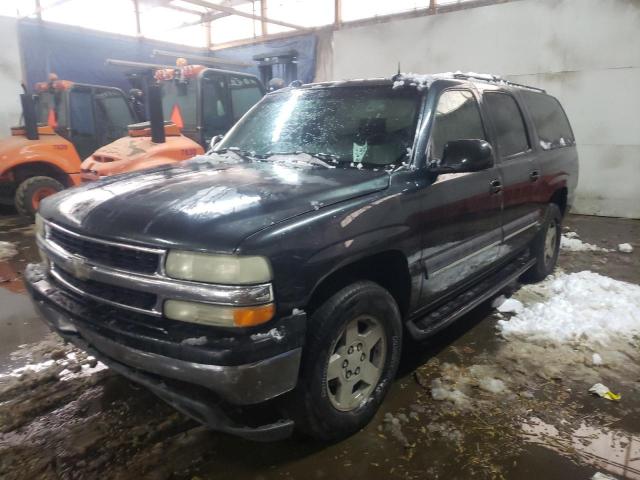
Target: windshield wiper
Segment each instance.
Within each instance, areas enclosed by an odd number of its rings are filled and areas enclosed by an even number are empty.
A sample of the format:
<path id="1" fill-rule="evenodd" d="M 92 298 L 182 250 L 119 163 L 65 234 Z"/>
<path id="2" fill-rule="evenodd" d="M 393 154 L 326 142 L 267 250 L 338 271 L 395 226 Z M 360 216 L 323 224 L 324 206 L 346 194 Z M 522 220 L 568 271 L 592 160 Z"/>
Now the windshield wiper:
<path id="1" fill-rule="evenodd" d="M 326 160 L 329 160 L 336 164 L 339 160 L 338 155 L 323 153 L 313 153 L 302 151 L 293 151 L 291 152 L 268 152 L 265 154 L 260 156 L 260 158 L 267 158 L 272 156 L 283 155 L 281 156 L 292 155 L 306 155 L 311 158 L 300 158 L 299 160 L 310 164 L 322 166 L 326 168 L 335 168 L 335 165 L 326 162 Z"/>
<path id="2" fill-rule="evenodd" d="M 242 160 L 249 162 L 254 160 L 255 155 L 251 152 L 241 149 L 237 147 L 230 147 L 217 150 L 210 152 L 212 153 L 216 153 L 220 154 L 230 152 L 234 154 Z"/>

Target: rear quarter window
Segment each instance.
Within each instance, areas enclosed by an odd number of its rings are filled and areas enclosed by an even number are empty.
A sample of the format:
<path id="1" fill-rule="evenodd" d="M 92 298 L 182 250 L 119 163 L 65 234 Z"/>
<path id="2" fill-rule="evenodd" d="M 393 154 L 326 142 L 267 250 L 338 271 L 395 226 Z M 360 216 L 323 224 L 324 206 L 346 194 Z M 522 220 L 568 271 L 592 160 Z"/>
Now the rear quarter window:
<path id="1" fill-rule="evenodd" d="M 559 148 L 575 144 L 575 139 L 569 122 L 559 102 L 553 97 L 545 94 L 526 91 L 520 92 L 523 100 L 531 116 L 538 134 L 540 145 L 543 149 L 548 150 L 554 148 Z"/>

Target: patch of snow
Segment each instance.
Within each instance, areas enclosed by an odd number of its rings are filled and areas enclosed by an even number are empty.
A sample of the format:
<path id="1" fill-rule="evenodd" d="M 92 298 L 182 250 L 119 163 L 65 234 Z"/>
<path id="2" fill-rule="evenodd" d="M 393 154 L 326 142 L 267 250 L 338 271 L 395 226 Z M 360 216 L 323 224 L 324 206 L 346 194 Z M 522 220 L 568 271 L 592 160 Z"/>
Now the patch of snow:
<path id="1" fill-rule="evenodd" d="M 104 363 L 100 362 L 96 362 L 95 366 L 92 367 L 88 364 L 82 364 L 80 371 L 74 372 L 67 369 L 62 370 L 58 375 L 61 381 L 69 381 L 74 379 L 88 377 L 108 368 Z"/>
<path id="2" fill-rule="evenodd" d="M 197 337 L 187 338 L 182 340 L 181 343 L 182 344 L 193 346 L 198 346 L 205 345 L 207 342 L 207 337 L 205 336 L 200 336 L 202 337 Z"/>
<path id="3" fill-rule="evenodd" d="M 499 312 L 504 313 L 513 313 L 520 314 L 524 309 L 523 303 L 518 300 L 513 298 L 508 298 L 510 299 L 506 299 L 496 307 Z"/>
<path id="4" fill-rule="evenodd" d="M 447 387 L 443 382 L 441 378 L 437 378 L 432 381 L 431 390 L 432 399 L 439 401 L 449 401 L 453 403 L 458 407 L 465 407 L 469 405 L 469 399 L 463 392 L 454 388 Z"/>
<path id="5" fill-rule="evenodd" d="M 603 365 L 603 360 L 600 354 L 596 353 L 593 353 L 592 358 L 592 364 L 596 366 Z"/>
<path id="6" fill-rule="evenodd" d="M 0 241 L 0 261 L 7 260 L 18 254 L 17 248 L 13 242 Z"/>
<path id="7" fill-rule="evenodd" d="M 596 472 L 591 478 L 591 480 L 617 480 L 616 477 L 614 477 L 610 475 L 599 472 Z"/>
<path id="8" fill-rule="evenodd" d="M 544 141 L 545 140 L 540 140 L 539 143 L 543 150 L 550 150 L 552 147 L 552 143 Z"/>
<path id="9" fill-rule="evenodd" d="M 305 313 L 306 312 L 302 309 L 294 308 L 292 311 L 292 315 L 296 315 Z"/>
<path id="10" fill-rule="evenodd" d="M 319 210 L 321 206 L 321 203 L 318 201 L 314 200 L 310 202 L 311 206 L 315 209 L 313 210 Z"/>
<path id="11" fill-rule="evenodd" d="M 592 251 L 593 252 L 607 252 L 610 250 L 583 241 L 578 238 L 575 232 L 568 232 L 576 235 L 572 236 L 568 236 L 564 233 L 561 238 L 560 248 L 563 250 L 574 252 Z"/>
<path id="12" fill-rule="evenodd" d="M 501 380 L 488 377 L 479 379 L 478 385 L 481 389 L 486 391 L 490 393 L 498 394 L 503 392 L 507 389 L 505 383 Z"/>
<path id="13" fill-rule="evenodd" d="M 578 234 L 576 232 L 572 231 L 569 231 L 565 233 L 564 236 L 568 238 L 578 238 Z"/>
<path id="14" fill-rule="evenodd" d="M 250 337 L 253 340 L 258 340 L 266 338 L 273 338 L 278 341 L 282 340 L 284 338 L 284 334 L 277 329 L 277 328 L 273 328 L 267 332 L 263 333 L 252 334 Z"/>
<path id="15" fill-rule="evenodd" d="M 618 249 L 620 252 L 627 253 L 631 253 L 633 252 L 633 248 L 631 244 L 627 243 L 623 243 L 618 245 Z"/>
<path id="16" fill-rule="evenodd" d="M 568 274 L 560 273 L 549 277 L 540 284 L 522 287 L 521 292 L 538 294 L 542 300 L 526 306 L 514 316 L 507 320 L 499 320 L 496 325 L 505 339 L 519 339 L 544 345 L 551 343 L 573 343 L 591 345 L 607 345 L 617 340 L 629 341 L 640 334 L 640 286 L 617 280 L 588 271 Z"/>
<path id="17" fill-rule="evenodd" d="M 494 308 L 497 308 L 503 303 L 506 301 L 506 296 L 504 295 L 500 295 L 493 300 L 491 305 L 493 309 Z"/>
<path id="18" fill-rule="evenodd" d="M 46 369 L 52 366 L 56 363 L 55 360 L 48 360 L 35 364 L 28 364 L 22 367 L 17 368 L 9 372 L 10 373 L 0 374 L 0 378 L 7 377 L 19 377 L 26 373 L 36 373 Z"/>

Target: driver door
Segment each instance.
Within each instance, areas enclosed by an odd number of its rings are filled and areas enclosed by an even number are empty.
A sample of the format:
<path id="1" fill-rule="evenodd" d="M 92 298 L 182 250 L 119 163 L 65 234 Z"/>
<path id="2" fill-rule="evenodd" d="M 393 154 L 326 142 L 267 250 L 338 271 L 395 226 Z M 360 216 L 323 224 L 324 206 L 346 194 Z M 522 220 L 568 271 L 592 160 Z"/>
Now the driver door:
<path id="1" fill-rule="evenodd" d="M 426 273 L 426 280 L 423 284 L 421 303 L 428 304 L 445 291 L 478 275 L 493 264 L 497 257 L 502 239 L 501 222 L 502 196 L 499 168 L 495 164 L 490 168 L 476 172 L 440 174 L 424 192 L 424 234 L 422 256 L 423 267 Z M 462 139 L 487 139 L 483 121 L 475 93 L 466 89 L 450 89 L 441 93 L 438 98 L 431 128 L 428 151 L 428 163 L 440 163 L 446 142 Z"/>

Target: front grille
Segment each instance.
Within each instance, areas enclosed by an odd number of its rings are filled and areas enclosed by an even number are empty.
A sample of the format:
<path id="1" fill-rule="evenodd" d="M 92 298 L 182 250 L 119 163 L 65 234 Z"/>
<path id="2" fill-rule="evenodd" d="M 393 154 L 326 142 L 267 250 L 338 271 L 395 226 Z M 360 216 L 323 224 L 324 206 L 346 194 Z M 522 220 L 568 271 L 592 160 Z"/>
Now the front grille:
<path id="1" fill-rule="evenodd" d="M 61 277 L 67 283 L 83 292 L 112 302 L 146 310 L 152 310 L 155 306 L 157 302 L 157 297 L 154 293 L 133 290 L 88 279 L 84 280 L 79 279 L 56 267 L 55 273 Z M 66 288 L 62 284 L 61 288 Z"/>
<path id="2" fill-rule="evenodd" d="M 160 257 L 157 253 L 150 252 L 107 244 L 76 236 L 54 227 L 49 229 L 49 239 L 57 244 L 68 252 L 84 257 L 90 260 L 103 265 L 135 272 L 149 274 L 155 273 L 158 268 Z"/>

